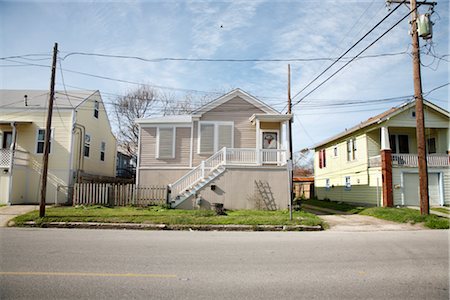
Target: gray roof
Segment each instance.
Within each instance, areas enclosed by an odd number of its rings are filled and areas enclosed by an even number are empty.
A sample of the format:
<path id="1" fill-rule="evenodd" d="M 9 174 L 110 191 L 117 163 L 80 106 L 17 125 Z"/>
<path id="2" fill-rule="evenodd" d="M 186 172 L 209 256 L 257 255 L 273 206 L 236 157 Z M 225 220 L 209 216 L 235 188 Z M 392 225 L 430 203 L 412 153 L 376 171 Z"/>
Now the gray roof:
<path id="1" fill-rule="evenodd" d="M 23 109 L 29 109 L 46 108 L 48 104 L 49 90 L 0 90 L 0 109 L 4 108 Z M 87 98 L 96 92 L 91 90 L 79 90 L 75 91 L 55 91 L 55 100 L 54 105 L 60 108 L 73 108 L 79 105 Z M 27 106 L 25 106 L 25 95 L 27 95 Z"/>

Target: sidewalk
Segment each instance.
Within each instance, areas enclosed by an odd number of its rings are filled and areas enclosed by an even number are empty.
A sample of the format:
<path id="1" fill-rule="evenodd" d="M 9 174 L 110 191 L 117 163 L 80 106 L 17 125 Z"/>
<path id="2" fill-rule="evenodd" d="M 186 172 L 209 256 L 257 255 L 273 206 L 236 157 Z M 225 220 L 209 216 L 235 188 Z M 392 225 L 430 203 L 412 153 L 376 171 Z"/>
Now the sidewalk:
<path id="1" fill-rule="evenodd" d="M 6 206 L 0 207 L 0 227 L 7 227 L 8 222 L 15 217 L 19 215 L 21 215 L 31 211 L 39 209 L 39 205 L 13 205 L 9 206 Z"/>

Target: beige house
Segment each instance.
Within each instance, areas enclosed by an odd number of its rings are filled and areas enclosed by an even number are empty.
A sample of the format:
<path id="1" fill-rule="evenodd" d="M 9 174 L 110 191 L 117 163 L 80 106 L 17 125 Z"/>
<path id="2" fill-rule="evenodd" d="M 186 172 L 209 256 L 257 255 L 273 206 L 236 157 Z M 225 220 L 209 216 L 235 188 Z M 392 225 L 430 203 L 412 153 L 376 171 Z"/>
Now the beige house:
<path id="1" fill-rule="evenodd" d="M 116 148 L 116 139 L 112 133 L 110 124 L 99 91 L 70 91 L 55 93 L 55 98 L 51 129 L 51 135 L 46 203 L 64 203 L 68 201 L 70 188 L 79 176 L 115 176 Z M 48 100 L 49 91 L 27 90 L 0 90 L 0 203 L 21 204 L 38 203 L 40 199 L 40 185 Z"/>
<path id="2" fill-rule="evenodd" d="M 140 129 L 137 174 L 137 182 L 138 186 L 155 185 L 170 185 L 170 202 L 173 207 L 192 209 L 197 208 L 208 208 L 213 203 L 222 203 L 227 209 L 284 209 L 288 207 L 289 199 L 289 182 L 287 162 L 289 145 L 287 126 L 291 116 L 282 114 L 240 89 L 236 89 L 213 101 L 188 115 L 170 116 L 137 120 Z"/>
<path id="3" fill-rule="evenodd" d="M 415 108 L 415 102 L 410 102 L 398 107 L 394 108 L 371 118 L 352 128 L 315 146 L 315 182 L 316 194 L 320 200 L 326 198 L 333 200 L 380 206 L 390 206 L 394 205 L 419 206 L 419 184 L 416 131 Z M 424 101 L 425 131 L 426 135 L 430 205 L 435 206 L 450 204 L 449 135 L 449 112 L 429 102 Z"/>

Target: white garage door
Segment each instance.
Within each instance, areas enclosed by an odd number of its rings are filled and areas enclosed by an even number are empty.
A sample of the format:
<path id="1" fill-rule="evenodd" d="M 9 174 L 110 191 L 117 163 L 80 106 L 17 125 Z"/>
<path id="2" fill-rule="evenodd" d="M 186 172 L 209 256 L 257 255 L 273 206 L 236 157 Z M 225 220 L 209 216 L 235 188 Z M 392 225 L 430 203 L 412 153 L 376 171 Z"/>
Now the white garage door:
<path id="1" fill-rule="evenodd" d="M 404 187 L 404 197 L 405 205 L 410 206 L 419 206 L 419 177 L 417 173 L 403 173 Z M 429 193 L 430 201 L 430 205 L 440 205 L 440 193 L 439 178 L 439 174 L 433 173 L 429 173 L 428 176 Z"/>

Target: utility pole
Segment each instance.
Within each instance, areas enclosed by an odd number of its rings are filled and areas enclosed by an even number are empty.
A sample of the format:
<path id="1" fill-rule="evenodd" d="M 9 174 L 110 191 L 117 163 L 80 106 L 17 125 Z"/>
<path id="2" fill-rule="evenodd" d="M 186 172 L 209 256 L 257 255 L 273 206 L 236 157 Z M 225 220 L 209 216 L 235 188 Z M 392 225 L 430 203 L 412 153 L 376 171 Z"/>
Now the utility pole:
<path id="1" fill-rule="evenodd" d="M 416 114 L 416 131 L 418 154 L 419 180 L 420 210 L 422 215 L 429 215 L 429 201 L 428 180 L 427 165 L 426 148 L 425 133 L 424 116 L 423 105 L 422 88 L 420 62 L 420 52 L 417 22 L 417 5 L 416 0 L 410 0 L 411 17 L 412 47 L 413 69 L 414 91 Z"/>
<path id="2" fill-rule="evenodd" d="M 55 80 L 56 66 L 58 48 L 58 44 L 55 43 L 53 51 L 53 58 L 51 74 L 50 90 L 48 107 L 47 118 L 45 133 L 44 147 L 43 160 L 42 174 L 41 185 L 41 194 L 39 210 L 39 215 L 41 218 L 45 216 L 46 191 L 47 185 L 48 163 L 48 158 L 50 145 L 51 131 L 51 126 L 53 109 Z"/>
<path id="3" fill-rule="evenodd" d="M 420 50 L 418 28 L 417 20 L 418 18 L 417 8 L 418 8 L 417 4 L 422 5 L 434 6 L 437 2 L 432 2 L 412 0 L 407 1 L 403 0 L 387 0 L 387 4 L 394 3 L 410 3 L 411 19 L 412 53 L 413 63 L 413 71 L 414 93 L 416 112 L 416 132 L 418 155 L 419 183 L 420 209 L 422 215 L 429 215 L 429 202 L 428 179 L 427 164 L 425 128 L 424 119 L 422 88 L 420 58 Z"/>
<path id="4" fill-rule="evenodd" d="M 289 194 L 290 204 L 289 208 L 290 216 L 290 220 L 294 219 L 293 218 L 292 214 L 293 198 L 293 159 L 292 132 L 292 120 L 290 117 L 288 124 L 289 146 L 289 160 L 288 165 L 290 181 L 289 183 L 290 187 L 289 191 L 290 195 Z M 288 64 L 288 99 L 287 112 L 289 115 L 292 113 L 291 108 L 292 108 L 291 99 L 291 83 L 290 68 L 290 64 Z"/>

